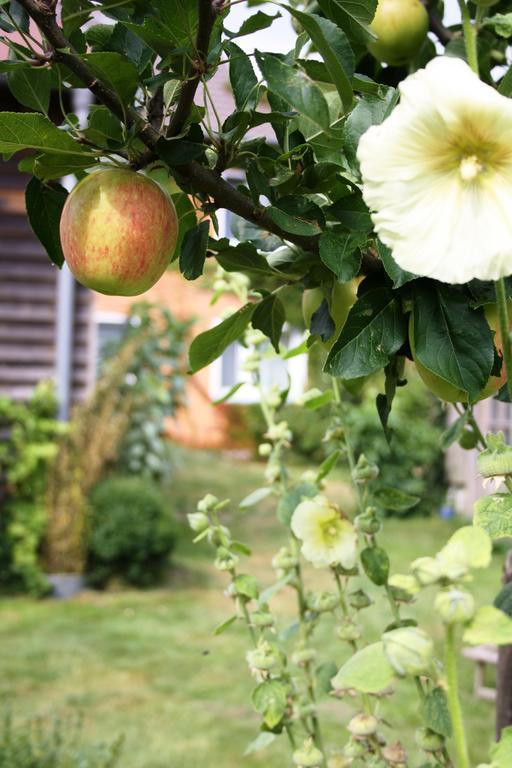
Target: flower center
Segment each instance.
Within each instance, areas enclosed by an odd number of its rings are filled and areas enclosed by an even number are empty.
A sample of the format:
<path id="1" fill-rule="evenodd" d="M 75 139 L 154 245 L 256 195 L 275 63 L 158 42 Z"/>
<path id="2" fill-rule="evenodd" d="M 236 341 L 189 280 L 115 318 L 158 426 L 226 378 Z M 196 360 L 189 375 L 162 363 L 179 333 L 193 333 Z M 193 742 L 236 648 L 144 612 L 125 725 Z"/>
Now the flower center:
<path id="1" fill-rule="evenodd" d="M 340 526 L 338 520 L 329 520 L 323 527 L 323 531 L 324 541 L 329 545 L 335 542 L 339 538 L 340 532 Z"/>
<path id="2" fill-rule="evenodd" d="M 462 180 L 466 182 L 472 181 L 480 174 L 483 169 L 483 166 L 476 155 L 469 155 L 462 158 L 459 165 L 459 172 Z"/>

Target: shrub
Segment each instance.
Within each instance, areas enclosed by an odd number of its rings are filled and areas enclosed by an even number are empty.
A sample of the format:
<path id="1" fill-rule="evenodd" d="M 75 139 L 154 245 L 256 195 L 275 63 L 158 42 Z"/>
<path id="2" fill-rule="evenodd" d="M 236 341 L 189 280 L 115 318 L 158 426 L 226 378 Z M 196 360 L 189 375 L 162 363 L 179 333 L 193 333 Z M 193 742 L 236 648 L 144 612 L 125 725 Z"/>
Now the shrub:
<path id="1" fill-rule="evenodd" d="M 0 726 L 0 768 L 114 768 L 119 762 L 122 740 L 118 738 L 112 745 L 84 745 L 81 740 L 81 720 L 77 719 L 71 722 L 55 720 L 51 723 L 36 720 L 26 723 L 14 725 L 10 715 L 6 715 Z"/>
<path id="2" fill-rule="evenodd" d="M 158 487 L 150 479 L 125 476 L 114 476 L 99 483 L 91 494 L 88 526 L 87 579 L 93 586 L 104 587 L 111 578 L 118 578 L 134 586 L 145 587 L 157 583 L 162 577 L 175 543 L 176 531 L 167 502 Z"/>
<path id="3" fill-rule="evenodd" d="M 0 448 L 0 504 L 2 511 L 0 518 L 0 584 L 4 589 L 15 590 L 22 589 L 35 594 L 43 594 L 48 587 L 39 563 L 40 550 L 46 527 L 45 490 L 47 474 L 57 452 L 57 440 L 67 427 L 55 419 L 56 407 L 54 385 L 42 380 L 26 403 L 16 403 L 6 397 L 0 398 L 0 430 L 3 439 Z"/>

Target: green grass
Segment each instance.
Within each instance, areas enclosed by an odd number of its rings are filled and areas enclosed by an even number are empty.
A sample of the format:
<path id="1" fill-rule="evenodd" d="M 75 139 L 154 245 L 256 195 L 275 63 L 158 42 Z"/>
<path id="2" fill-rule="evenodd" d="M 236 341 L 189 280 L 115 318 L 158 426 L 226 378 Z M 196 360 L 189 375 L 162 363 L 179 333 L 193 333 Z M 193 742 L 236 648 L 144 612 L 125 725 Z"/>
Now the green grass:
<path id="1" fill-rule="evenodd" d="M 249 643 L 243 625 L 215 638 L 211 631 L 233 611 L 223 592 L 225 577 L 211 566 L 211 553 L 203 543 L 193 548 L 185 530 L 168 586 L 163 589 L 140 592 L 85 593 L 71 602 L 4 599 L 0 607 L 0 644 L 2 664 L 0 691 L 17 719 L 66 713 L 77 708 L 85 714 L 84 735 L 92 741 L 111 741 L 121 732 L 126 737 L 122 768 L 285 768 L 290 762 L 284 738 L 262 753 L 242 758 L 246 745 L 257 734 L 258 720 L 250 705 L 251 681 L 244 658 Z M 262 482 L 262 466 L 208 454 L 186 454 L 171 486 L 174 503 L 182 514 L 191 508 L 207 490 L 236 502 Z M 387 521 L 383 538 L 391 554 L 393 571 L 403 571 L 412 558 L 437 551 L 457 525 L 436 518 Z M 244 567 L 268 583 L 269 560 L 285 538 L 268 503 L 245 514 L 226 514 L 239 539 L 252 542 L 254 554 Z M 474 764 L 485 760 L 493 732 L 493 706 L 472 698 L 472 664 L 461 663 L 463 697 Z M 382 704 L 382 713 L 414 755 L 413 738 L 418 721 L 416 693 L 408 682 L 399 683 L 396 695 Z M 329 744 L 341 746 L 345 737 L 343 726 L 353 703 L 326 698 L 321 704 Z M 318 634 L 321 661 L 342 662 L 348 653 L 334 635 L 334 624 L 327 619 Z M 381 594 L 365 582 L 364 586 L 376 596 L 376 604 L 364 613 L 371 641 L 392 618 Z M 496 557 L 491 569 L 478 577 L 473 586 L 480 600 L 488 600 L 495 594 L 500 576 L 501 557 Z M 432 611 L 430 594 L 404 613 L 415 616 L 439 638 L 442 629 Z M 350 505 L 350 493 L 339 476 L 328 491 L 343 505 Z M 288 620 L 293 614 L 293 595 L 282 592 L 273 602 Z M 308 572 L 308 581 L 316 588 L 329 585 L 324 574 Z"/>

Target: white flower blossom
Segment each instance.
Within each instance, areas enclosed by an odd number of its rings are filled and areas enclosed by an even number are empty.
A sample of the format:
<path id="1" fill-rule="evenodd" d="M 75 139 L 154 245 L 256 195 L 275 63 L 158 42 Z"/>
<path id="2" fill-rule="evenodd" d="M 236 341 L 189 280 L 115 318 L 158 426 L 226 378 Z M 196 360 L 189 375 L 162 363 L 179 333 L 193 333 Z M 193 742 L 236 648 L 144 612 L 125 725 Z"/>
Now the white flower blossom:
<path id="1" fill-rule="evenodd" d="M 372 213 L 375 228 L 382 242 L 391 248 L 395 260 L 402 269 L 452 284 L 463 283 L 473 279 L 494 280 L 512 273 L 512 101 L 481 81 L 462 60 L 446 56 L 434 59 L 423 69 L 406 78 L 400 85 L 401 102 L 381 125 L 373 126 L 361 137 L 358 152 L 363 182 L 363 196 Z"/>
<path id="2" fill-rule="evenodd" d="M 347 569 L 353 568 L 355 564 L 357 555 L 357 534 L 355 528 L 349 520 L 343 518 L 338 508 L 334 505 L 323 495 L 318 495 L 311 499 L 306 499 L 297 506 L 292 516 L 291 525 L 292 530 L 296 537 L 302 541 L 301 549 L 303 556 L 317 568 L 339 565 Z"/>

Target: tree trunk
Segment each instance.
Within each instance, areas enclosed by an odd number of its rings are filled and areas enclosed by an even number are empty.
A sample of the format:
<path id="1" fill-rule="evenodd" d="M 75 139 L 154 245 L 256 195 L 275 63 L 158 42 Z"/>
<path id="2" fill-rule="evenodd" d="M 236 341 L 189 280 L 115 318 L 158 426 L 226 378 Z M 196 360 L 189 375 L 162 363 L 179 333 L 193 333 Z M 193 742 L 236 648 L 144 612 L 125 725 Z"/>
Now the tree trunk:
<path id="1" fill-rule="evenodd" d="M 512 725 L 512 645 L 507 646 L 500 646 L 498 650 L 497 683 L 496 722 L 496 732 L 497 738 L 499 741 L 503 729 L 508 726 Z M 505 561 L 503 576 L 503 583 L 506 584 L 512 581 L 512 550 L 510 550 Z"/>

